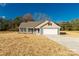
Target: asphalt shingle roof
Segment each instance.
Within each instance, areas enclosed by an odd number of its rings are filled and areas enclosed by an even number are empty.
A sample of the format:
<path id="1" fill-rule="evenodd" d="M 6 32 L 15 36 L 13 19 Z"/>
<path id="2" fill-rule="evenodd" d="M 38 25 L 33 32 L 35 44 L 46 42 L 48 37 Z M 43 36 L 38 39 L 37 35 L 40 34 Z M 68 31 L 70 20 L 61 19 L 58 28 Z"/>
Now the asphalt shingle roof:
<path id="1" fill-rule="evenodd" d="M 22 22 L 19 27 L 25 28 L 28 27 L 26 28 L 30 27 L 28 28 L 33 28 L 44 22 L 45 21 L 30 21 L 28 22 Z"/>
<path id="2" fill-rule="evenodd" d="M 19 27 L 20 28 L 34 28 L 39 25 L 43 23 L 44 22 L 46 21 L 30 21 L 28 22 L 22 22 Z M 55 28 L 61 28 L 59 26 L 54 23 L 52 23 L 52 27 Z"/>

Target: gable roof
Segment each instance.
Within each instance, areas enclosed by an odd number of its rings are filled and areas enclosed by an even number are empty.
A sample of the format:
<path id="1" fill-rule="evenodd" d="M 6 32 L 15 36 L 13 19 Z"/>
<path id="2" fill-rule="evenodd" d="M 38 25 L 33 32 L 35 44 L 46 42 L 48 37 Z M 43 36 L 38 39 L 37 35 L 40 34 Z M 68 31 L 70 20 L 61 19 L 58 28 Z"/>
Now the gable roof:
<path id="1" fill-rule="evenodd" d="M 53 22 L 51 21 L 47 21 L 43 23 L 42 23 L 34 28 L 39 28 L 44 26 L 49 23 L 52 23 L 52 26 L 49 26 L 50 29 L 50 27 L 55 28 L 60 28 L 60 26 L 59 26 Z"/>
<path id="2" fill-rule="evenodd" d="M 43 26 L 49 22 L 50 21 L 44 20 L 46 21 L 35 21 L 23 22 L 20 24 L 19 28 L 39 28 Z M 59 26 L 52 22 L 53 24 L 52 23 L 53 27 L 60 28 Z"/>

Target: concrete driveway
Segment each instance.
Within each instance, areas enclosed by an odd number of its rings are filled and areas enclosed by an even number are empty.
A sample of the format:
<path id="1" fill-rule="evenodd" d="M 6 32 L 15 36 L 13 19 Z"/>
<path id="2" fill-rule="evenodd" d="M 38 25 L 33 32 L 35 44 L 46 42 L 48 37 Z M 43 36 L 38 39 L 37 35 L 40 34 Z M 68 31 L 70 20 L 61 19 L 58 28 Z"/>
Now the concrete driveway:
<path id="1" fill-rule="evenodd" d="M 55 35 L 47 35 L 45 36 L 52 40 L 64 46 L 77 53 L 79 53 L 79 38 L 77 37 L 78 38 L 74 38 L 67 36 Z"/>

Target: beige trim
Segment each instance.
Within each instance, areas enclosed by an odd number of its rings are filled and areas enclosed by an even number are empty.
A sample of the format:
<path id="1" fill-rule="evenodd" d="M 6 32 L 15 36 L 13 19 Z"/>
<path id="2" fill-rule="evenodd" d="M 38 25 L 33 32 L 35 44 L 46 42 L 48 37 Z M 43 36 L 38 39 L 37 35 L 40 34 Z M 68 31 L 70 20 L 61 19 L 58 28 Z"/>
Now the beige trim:
<path id="1" fill-rule="evenodd" d="M 35 28 L 39 28 L 44 26 L 50 21 L 46 21 L 42 23 L 35 27 Z M 52 24 L 54 24 L 59 28 L 61 27 L 59 26 L 53 22 L 51 21 Z"/>
<path id="2" fill-rule="evenodd" d="M 47 21 L 44 22 L 34 28 L 39 28 L 46 24 L 47 23 L 49 22 Z"/>
<path id="3" fill-rule="evenodd" d="M 55 23 L 51 21 L 51 23 L 55 24 L 56 25 L 60 28 L 62 28 L 56 24 Z"/>

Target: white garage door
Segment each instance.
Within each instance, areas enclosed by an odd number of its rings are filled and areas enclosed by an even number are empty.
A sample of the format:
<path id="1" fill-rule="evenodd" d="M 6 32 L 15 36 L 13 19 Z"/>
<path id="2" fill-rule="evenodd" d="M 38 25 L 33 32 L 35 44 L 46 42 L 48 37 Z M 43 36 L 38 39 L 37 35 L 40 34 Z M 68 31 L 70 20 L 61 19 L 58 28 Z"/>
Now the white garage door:
<path id="1" fill-rule="evenodd" d="M 58 32 L 58 29 L 50 29 L 46 28 L 48 29 L 43 29 L 43 33 L 44 35 L 47 34 L 54 34 L 52 35 L 56 34 L 57 36 Z"/>

